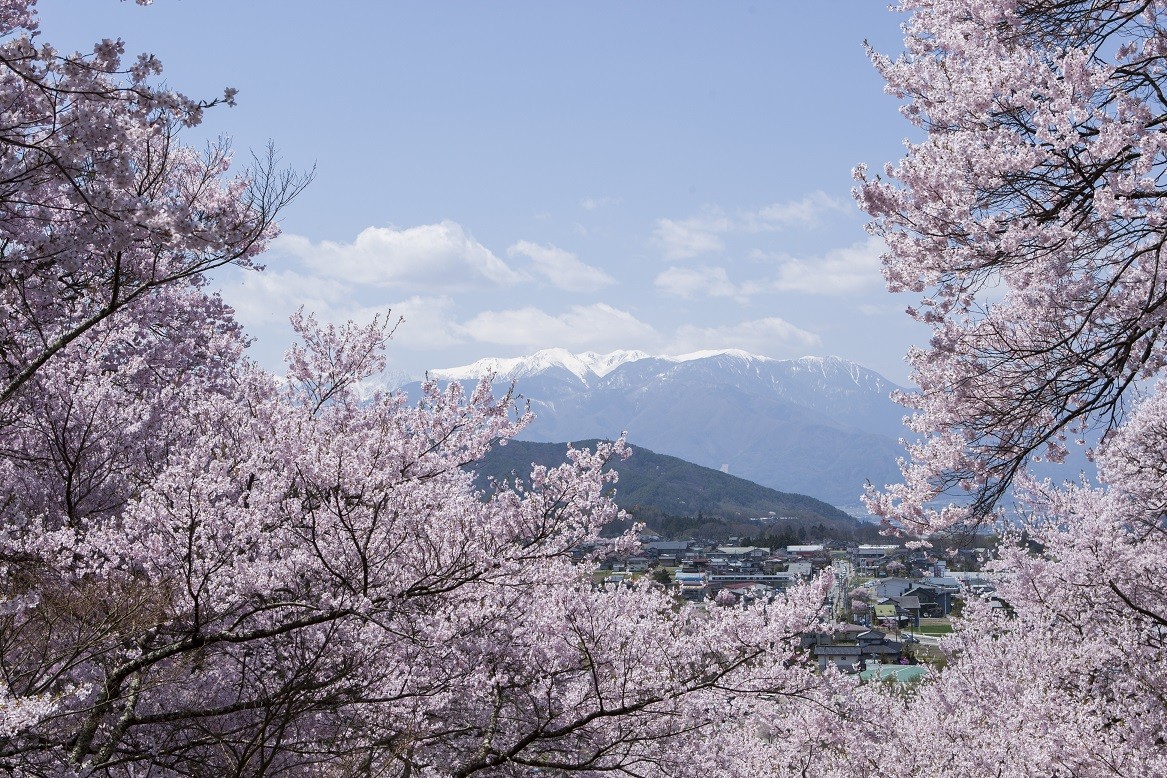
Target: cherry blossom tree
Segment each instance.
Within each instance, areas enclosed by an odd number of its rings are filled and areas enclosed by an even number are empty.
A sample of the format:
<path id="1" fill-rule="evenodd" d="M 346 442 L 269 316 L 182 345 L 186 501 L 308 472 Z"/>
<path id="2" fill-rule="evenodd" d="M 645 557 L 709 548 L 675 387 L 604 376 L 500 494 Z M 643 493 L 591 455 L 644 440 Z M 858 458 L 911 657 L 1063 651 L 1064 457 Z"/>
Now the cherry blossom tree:
<path id="1" fill-rule="evenodd" d="M 912 448 L 904 483 L 870 500 L 877 513 L 903 521 L 944 525 L 990 512 L 1028 461 L 1037 456 L 1061 461 L 1069 443 L 1088 429 L 1119 427 L 1133 390 L 1163 368 L 1162 324 L 1165 281 L 1159 260 L 1163 246 L 1163 76 L 1158 67 L 1163 22 L 1157 2 L 910 2 L 905 54 L 896 60 L 873 55 L 891 93 L 907 101 L 902 112 L 928 135 L 881 177 L 859 170 L 858 200 L 889 247 L 884 266 L 890 289 L 926 294 L 910 313 L 933 328 L 931 344 L 908 355 L 921 392 L 903 399 L 916 410 L 912 426 L 924 439 Z M 939 515 L 921 506 L 953 490 L 972 495 L 967 507 Z"/>
<path id="2" fill-rule="evenodd" d="M 233 89 L 216 101 L 197 101 L 150 84 L 162 67 L 148 54 L 126 64 L 121 41 L 102 41 L 88 54 L 63 54 L 39 39 L 32 2 L 6 0 L 0 10 L 0 88 L 5 96 L 0 137 L 5 152 L 0 162 L 0 290 L 6 316 L 0 326 L 0 401 L 9 399 L 55 354 L 98 323 L 149 295 L 154 290 L 227 263 L 249 265 L 272 235 L 275 215 L 305 183 L 304 177 L 279 172 L 270 152 L 253 171 L 225 181 L 230 159 L 229 146 L 223 141 L 199 152 L 178 142 L 179 130 L 199 123 L 204 110 L 220 102 L 233 102 Z"/>
<path id="3" fill-rule="evenodd" d="M 835 673 L 819 674 L 797 646 L 800 633 L 819 628 L 826 578 L 754 606 L 685 606 L 651 584 L 612 588 L 593 586 L 594 563 L 574 553 L 618 517 L 605 464 L 628 454 L 622 440 L 570 453 L 568 463 L 478 492 L 468 467 L 527 423 L 509 396 L 495 400 L 488 380 L 471 391 L 427 382 L 420 397 L 360 393 L 361 382 L 383 370 L 389 324 L 325 326 L 302 312 L 292 319 L 302 342 L 288 350 L 286 376 L 266 374 L 246 358 L 244 337 L 227 307 L 206 289 L 203 273 L 227 262 L 251 266 L 275 231 L 274 217 L 305 182 L 276 171 L 270 154 L 253 170 L 231 178 L 224 144 L 196 154 L 179 137 L 210 105 L 152 86 L 159 64 L 147 55 L 126 66 L 121 42 L 103 41 L 88 55 L 63 55 L 39 40 L 31 0 L 0 0 L 0 273 L 0 771 L 18 775 L 513 775 L 524 774 L 739 775 L 799 769 L 817 752 L 836 753 L 847 682 Z"/>
<path id="4" fill-rule="evenodd" d="M 950 663 L 911 696 L 871 700 L 870 710 L 885 706 L 865 745 L 852 741 L 859 768 L 895 775 L 1151 775 L 1167 770 L 1167 679 L 1164 510 L 1167 487 L 1163 325 L 1167 316 L 1163 259 L 1167 208 L 1165 156 L 1167 5 L 1124 0 L 925 0 L 907 3 L 905 53 L 896 58 L 872 55 L 892 94 L 904 100 L 903 112 L 925 135 L 879 177 L 859 169 L 857 198 L 889 246 L 883 265 L 890 289 L 923 295 L 910 314 L 932 327 L 932 341 L 909 355 L 919 392 L 905 397 L 919 441 L 910 445 L 901 483 L 867 495 L 870 508 L 903 529 L 933 531 L 999 516 L 1007 497 L 1020 507 L 1018 533 L 998 551 L 998 604 L 972 601 L 956 634 L 946 642 Z M 1060 460 L 1092 432 L 1097 475 L 1061 485 L 1033 477 L 1028 465 L 1038 459 Z M 941 732 L 934 725 L 939 711 L 947 724 Z"/>
<path id="5" fill-rule="evenodd" d="M 281 382 L 239 358 L 209 369 L 220 390 L 182 391 L 155 468 L 129 462 L 115 469 L 150 479 L 90 505 L 70 522 L 68 503 L 35 493 L 24 501 L 37 518 L 23 523 L 6 513 L 6 603 L 0 648 L 9 707 L 0 757 L 9 768 L 30 773 L 163 771 L 182 775 L 303 772 L 475 775 L 541 770 L 687 775 L 696 748 L 711 765 L 760 740 L 749 723 L 800 721 L 804 709 L 829 704 L 839 678 L 821 677 L 796 652 L 798 634 L 817 625 L 826 582 L 757 607 L 684 608 L 656 587 L 597 589 L 590 581 L 595 566 L 575 562 L 570 553 L 620 514 L 604 493 L 614 476 L 603 465 L 625 452 L 621 441 L 571 453 L 569 463 L 482 495 L 465 467 L 526 422 L 484 382 L 467 398 L 459 385 L 427 384 L 418 404 L 396 394 L 361 400 L 355 384 L 380 368 L 385 326 L 322 328 L 310 316 L 295 318 L 305 344 L 289 351 L 287 380 Z M 30 485 L 61 486 L 61 475 L 10 457 L 7 465 Z M 58 360 L 36 374 L 47 382 L 67 360 Z M 84 459 L 76 473 L 107 472 Z M 127 401 L 115 388 L 109 402 Z"/>

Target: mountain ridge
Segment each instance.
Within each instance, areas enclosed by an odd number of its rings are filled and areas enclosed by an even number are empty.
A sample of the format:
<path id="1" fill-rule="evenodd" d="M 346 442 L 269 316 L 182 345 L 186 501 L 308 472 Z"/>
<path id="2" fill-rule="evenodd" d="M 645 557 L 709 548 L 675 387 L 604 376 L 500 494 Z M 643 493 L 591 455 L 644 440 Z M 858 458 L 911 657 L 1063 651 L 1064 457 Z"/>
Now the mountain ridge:
<path id="1" fill-rule="evenodd" d="M 806 495 L 781 492 L 732 475 L 653 451 L 630 442 L 631 457 L 609 463 L 607 468 L 616 470 L 619 478 L 613 489 L 615 502 L 636 520 L 645 521 L 649 528 L 671 535 L 710 532 L 731 535 L 795 534 L 818 531 L 825 537 L 871 539 L 878 536 L 878 529 L 822 501 Z M 549 467 L 564 463 L 568 447 L 594 448 L 598 440 L 563 442 L 539 442 L 511 440 L 504 446 L 494 446 L 483 459 L 468 467 L 476 474 L 478 488 L 489 489 L 490 480 L 507 481 L 515 477 L 525 480 L 533 463 Z"/>
<path id="2" fill-rule="evenodd" d="M 582 380 L 590 375 L 601 379 L 623 365 L 631 362 L 650 360 L 676 364 L 725 356 L 748 362 L 796 363 L 808 365 L 844 364 L 867 371 L 856 363 L 833 356 L 806 356 L 791 360 L 782 360 L 755 354 L 739 349 L 724 349 L 702 350 L 679 355 L 651 355 L 641 350 L 618 350 L 605 354 L 589 351 L 574 353 L 562 348 L 549 348 L 524 357 L 503 358 L 487 357 L 464 366 L 432 369 L 427 374 L 436 380 L 478 380 L 488 375 L 507 380 L 533 375 L 555 367 L 564 368 Z"/>
<path id="3" fill-rule="evenodd" d="M 504 360 L 480 360 L 472 365 L 431 371 L 429 377 L 445 381 L 468 381 L 493 373 L 501 392 L 513 381 L 518 394 L 529 403 L 536 419 L 517 438 L 543 442 L 615 437 L 624 432 L 650 450 L 725 471 L 778 491 L 806 494 L 853 512 L 862 512 L 859 498 L 867 481 L 878 486 L 900 480 L 896 460 L 902 453 L 904 409 L 889 398 L 899 387 L 869 368 L 837 357 L 807 357 L 783 361 L 731 349 L 661 357 L 634 351 L 573 354 L 565 349 L 548 349 L 527 357 Z"/>

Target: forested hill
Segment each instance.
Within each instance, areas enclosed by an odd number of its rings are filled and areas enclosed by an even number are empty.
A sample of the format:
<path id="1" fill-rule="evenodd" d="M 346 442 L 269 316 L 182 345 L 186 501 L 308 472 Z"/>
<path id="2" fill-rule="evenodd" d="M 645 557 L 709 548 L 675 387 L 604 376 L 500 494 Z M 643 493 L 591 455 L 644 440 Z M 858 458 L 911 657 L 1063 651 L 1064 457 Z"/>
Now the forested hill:
<path id="1" fill-rule="evenodd" d="M 738 477 L 633 445 L 633 456 L 614 464 L 620 475 L 616 489 L 616 503 L 652 526 L 667 517 L 691 517 L 708 521 L 739 522 L 752 517 L 786 517 L 799 526 L 824 524 L 831 535 L 849 536 L 852 530 L 862 523 L 846 513 L 820 500 L 804 495 L 780 492 Z M 533 463 L 551 466 L 565 462 L 567 443 L 511 441 L 507 445 L 494 447 L 476 469 L 480 485 L 485 488 L 488 478 L 509 478 L 516 474 L 525 479 Z M 596 440 L 573 442 L 574 447 L 594 447 Z"/>

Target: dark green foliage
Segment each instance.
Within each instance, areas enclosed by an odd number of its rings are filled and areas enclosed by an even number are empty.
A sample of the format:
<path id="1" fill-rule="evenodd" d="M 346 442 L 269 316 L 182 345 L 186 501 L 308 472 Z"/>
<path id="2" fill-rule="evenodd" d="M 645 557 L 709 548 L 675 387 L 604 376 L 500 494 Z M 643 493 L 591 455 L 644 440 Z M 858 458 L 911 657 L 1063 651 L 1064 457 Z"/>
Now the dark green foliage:
<path id="1" fill-rule="evenodd" d="M 634 453 L 629 459 L 612 464 L 620 475 L 615 490 L 616 502 L 638 520 L 663 536 L 672 538 L 697 537 L 722 540 L 734 537 L 796 538 L 780 545 L 823 539 L 855 540 L 878 536 L 877 528 L 859 521 L 842 511 L 813 497 L 776 491 L 734 476 L 632 445 Z M 491 478 L 510 481 L 517 476 L 525 479 L 533 463 L 554 467 L 566 459 L 567 443 L 543 443 L 512 440 L 504 446 L 497 446 L 475 467 L 480 488 L 487 489 Z M 787 518 L 764 526 L 747 519 L 772 516 Z M 595 439 L 572 443 L 577 448 L 595 446 Z"/>
<path id="2" fill-rule="evenodd" d="M 781 525 L 768 527 L 760 534 L 743 538 L 742 544 L 776 549 L 788 546 L 829 540 L 852 541 L 858 543 L 882 543 L 888 541 L 880 532 L 880 526 L 872 523 L 860 522 L 849 524 L 842 522 L 832 522 L 809 524 L 804 520 L 795 520 Z"/>

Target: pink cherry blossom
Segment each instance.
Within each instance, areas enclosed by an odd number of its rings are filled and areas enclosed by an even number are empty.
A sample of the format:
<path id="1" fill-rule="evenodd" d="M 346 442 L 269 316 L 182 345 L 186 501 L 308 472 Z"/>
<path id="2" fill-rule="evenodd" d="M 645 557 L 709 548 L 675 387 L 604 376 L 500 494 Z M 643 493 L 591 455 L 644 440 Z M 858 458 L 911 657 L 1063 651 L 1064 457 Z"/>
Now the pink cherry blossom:
<path id="1" fill-rule="evenodd" d="M 569 452 L 562 467 L 537 467 L 483 493 L 468 468 L 529 422 L 509 393 L 496 399 L 489 379 L 470 389 L 428 381 L 417 397 L 360 391 L 383 367 L 391 319 L 335 327 L 298 312 L 285 376 L 269 375 L 245 358 L 245 336 L 201 274 L 228 262 L 252 267 L 275 230 L 274 216 L 306 182 L 275 170 L 273 154 L 233 178 L 226 143 L 199 154 L 181 144 L 181 132 L 212 106 L 152 85 L 162 66 L 148 54 L 127 65 L 122 41 L 100 41 L 89 54 L 63 55 L 39 39 L 31 0 L 6 0 L 0 4 L 0 93 L 5 107 L 0 165 L 0 641 L 0 768 L 16 775 L 690 775 L 753 775 L 833 750 L 849 680 L 818 672 L 799 648 L 799 635 L 821 628 L 827 577 L 754 605 L 682 605 L 647 581 L 617 588 L 592 584 L 597 562 L 576 555 L 622 514 L 610 497 L 618 476 L 609 466 L 630 453 L 623 439 Z M 627 534 L 612 547 L 632 551 L 638 542 Z"/>
<path id="2" fill-rule="evenodd" d="M 991 569 L 999 577 L 993 599 L 969 598 L 959 630 L 946 640 L 947 666 L 905 697 L 872 696 L 868 742 L 855 738 L 849 770 L 876 769 L 884 775 L 1154 775 L 1167 771 L 1167 681 L 1164 518 L 1167 470 L 1164 463 L 1163 327 L 1167 285 L 1161 262 L 1165 219 L 1162 55 L 1167 49 L 1167 7 L 1157 2 L 1013 2 L 1005 0 L 925 0 L 903 4 L 910 14 L 903 56 L 872 56 L 907 117 L 925 134 L 898 164 L 873 177 L 861 167 L 856 197 L 889 247 L 883 265 L 889 288 L 922 295 L 910 314 L 933 328 L 929 346 L 909 353 L 919 391 L 901 399 L 915 414 L 901 483 L 868 493 L 869 508 L 905 530 L 930 531 L 1015 513 Z M 1057 484 L 1031 475 L 1028 464 L 1039 459 L 1058 461 L 1088 432 L 1095 434 L 1097 475 Z"/>

